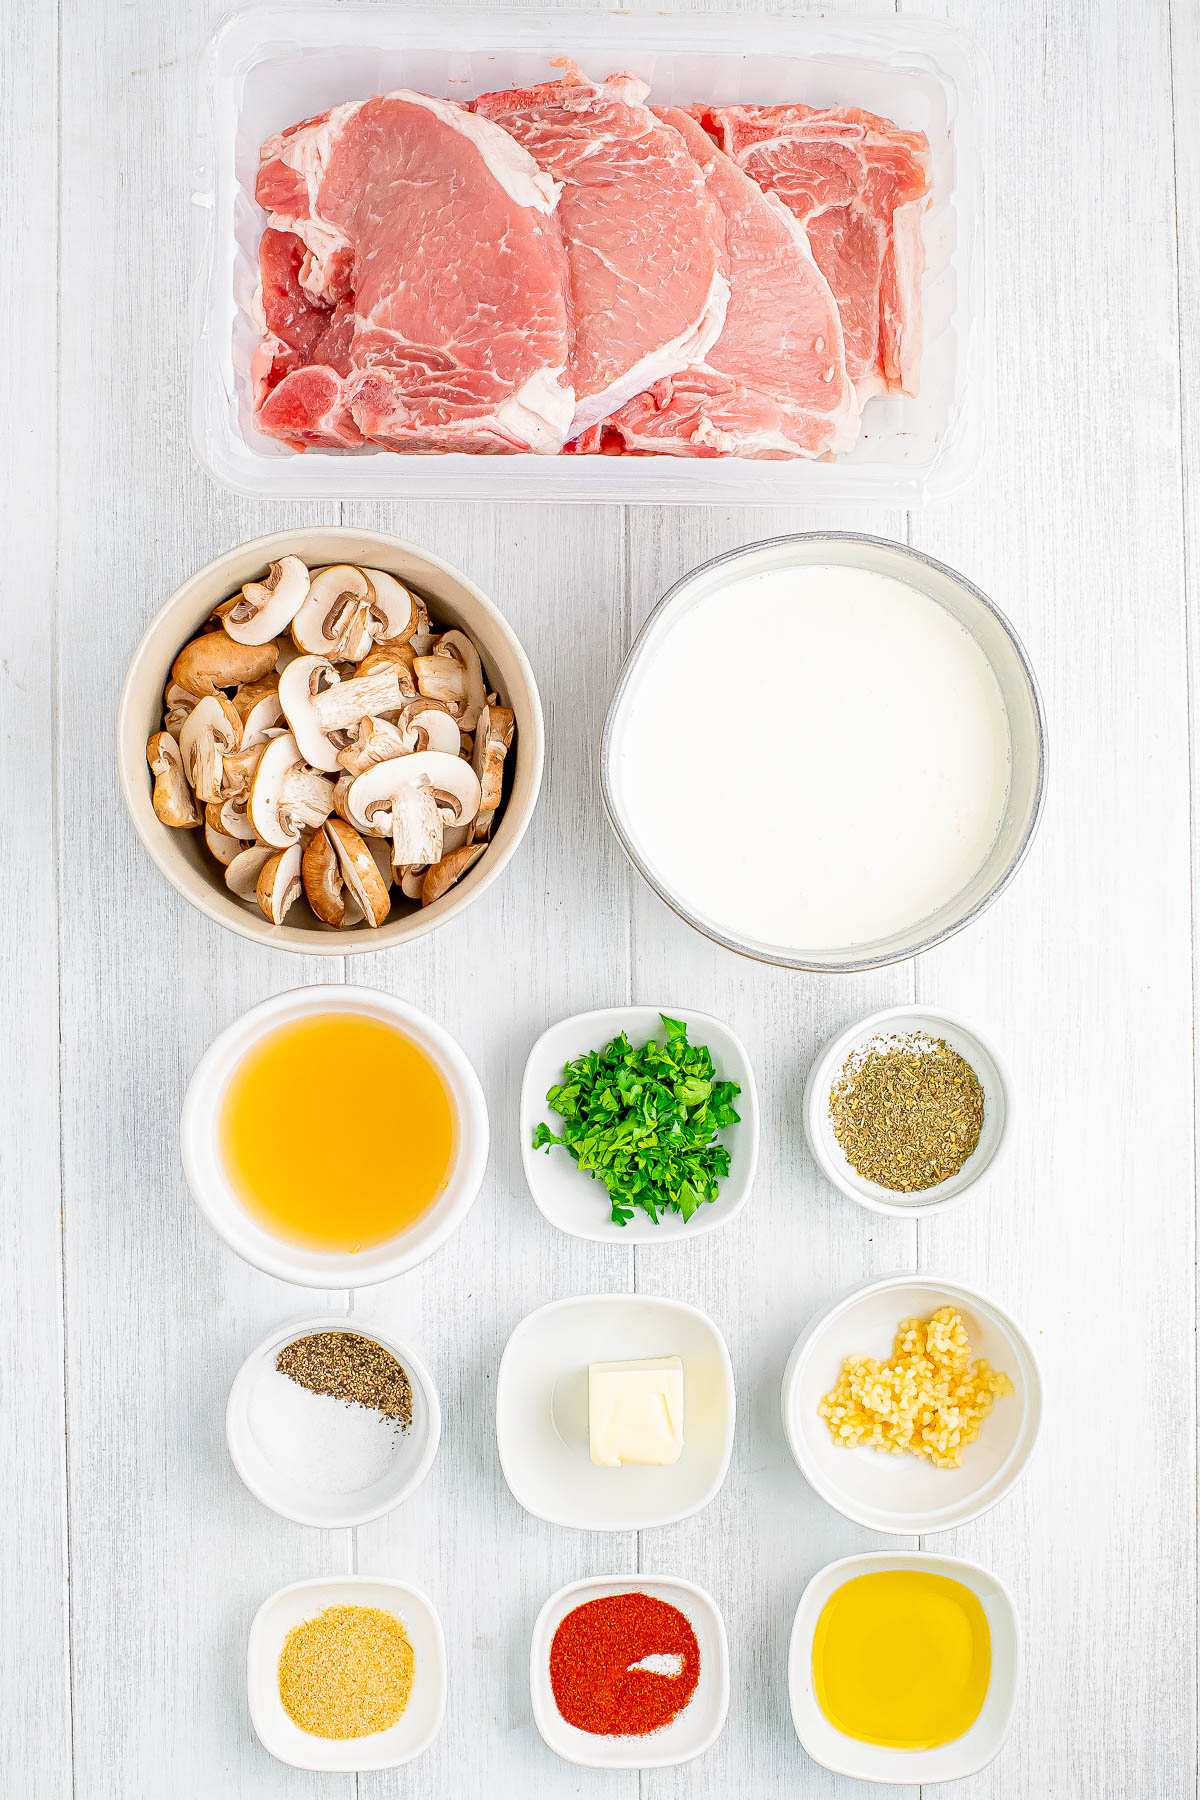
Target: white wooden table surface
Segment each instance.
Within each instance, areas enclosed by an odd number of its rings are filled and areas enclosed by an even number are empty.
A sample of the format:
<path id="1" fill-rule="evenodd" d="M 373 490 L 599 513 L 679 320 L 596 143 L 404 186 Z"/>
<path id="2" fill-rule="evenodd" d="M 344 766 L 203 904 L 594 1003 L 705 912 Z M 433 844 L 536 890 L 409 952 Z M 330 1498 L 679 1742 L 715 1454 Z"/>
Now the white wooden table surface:
<path id="1" fill-rule="evenodd" d="M 411 506 L 285 508 L 232 499 L 197 472 L 183 426 L 193 61 L 226 0 L 6 0 L 1 49 L 3 519 L 0 834 L 7 874 L 0 1007 L 6 1054 L 0 1088 L 0 1789 L 37 1800 L 217 1800 L 351 1796 L 842 1796 L 861 1791 L 806 1760 L 786 1713 L 786 1635 L 805 1578 L 826 1560 L 876 1543 L 807 1490 L 780 1434 L 777 1388 L 788 1349 L 810 1313 L 843 1287 L 897 1267 L 945 1271 L 997 1294 L 1031 1329 L 1049 1389 L 1043 1437 L 1025 1484 L 983 1520 L 934 1542 L 992 1566 L 1014 1590 L 1027 1630 L 1020 1712 L 1007 1748 L 959 1791 L 966 1800 L 1179 1800 L 1196 1792 L 1196 1489 L 1192 904 L 1189 849 L 1189 687 L 1198 681 L 1200 530 L 1193 487 L 1200 427 L 1200 20 L 1196 0 L 904 0 L 972 29 L 990 61 L 996 99 L 987 147 L 996 392 L 984 472 L 961 499 L 924 513 Z M 387 1286 L 316 1302 L 394 1323 L 425 1352 L 444 1400 L 445 1434 L 432 1477 L 401 1511 L 355 1534 L 318 1534 L 273 1517 L 243 1490 L 224 1451 L 223 1400 L 239 1361 L 270 1327 L 313 1310 L 313 1298 L 245 1267 L 210 1232 L 187 1197 L 176 1153 L 176 1118 L 186 1076 L 213 1034 L 253 1001 L 332 971 L 247 945 L 200 919 L 152 872 L 119 805 L 111 748 L 118 683 L 146 619 L 212 553 L 294 520 L 342 517 L 416 538 L 465 567 L 504 608 L 528 648 L 546 701 L 550 751 L 542 804 L 517 863 L 467 917 L 408 950 L 332 966 L 425 1006 L 456 1033 L 477 1065 L 493 1111 L 494 1149 L 483 1195 L 464 1229 L 430 1263 Z M 600 817 L 593 758 L 607 693 L 632 630 L 671 580 L 711 552 L 778 531 L 829 522 L 903 538 L 967 571 L 1014 619 L 1043 682 L 1051 733 L 1051 796 L 1039 841 L 1015 886 L 978 927 L 921 961 L 867 977 L 794 978 L 727 956 L 674 920 L 631 875 Z M 704 1007 L 730 1020 L 749 1045 L 762 1082 L 765 1132 L 759 1186 L 737 1226 L 675 1251 L 608 1249 L 559 1236 L 524 1192 L 515 1127 L 518 1077 L 528 1045 L 550 1019 L 624 998 Z M 571 1534 L 529 1518 L 507 1493 L 493 1444 L 495 1366 L 510 1328 L 547 1298 L 634 1286 L 700 1303 L 728 1335 L 738 1383 L 738 1436 L 728 1484 L 704 1515 L 639 1539 Z M 870 1218 L 824 1186 L 802 1148 L 797 1103 L 817 1043 L 861 1013 L 915 995 L 975 1019 L 1012 1058 L 1019 1098 L 1016 1148 L 986 1203 L 918 1228 Z M 353 1568 L 408 1576 L 432 1594 L 447 1628 L 453 1685 L 443 1735 L 422 1761 L 392 1775 L 314 1777 L 277 1765 L 253 1740 L 243 1689 L 245 1631 L 261 1598 L 292 1578 Z M 607 1569 L 681 1572 L 713 1590 L 730 1626 L 734 1693 L 726 1732 L 709 1756 L 674 1773 L 601 1777 L 558 1762 L 531 1724 L 526 1647 L 537 1607 L 564 1580 Z"/>

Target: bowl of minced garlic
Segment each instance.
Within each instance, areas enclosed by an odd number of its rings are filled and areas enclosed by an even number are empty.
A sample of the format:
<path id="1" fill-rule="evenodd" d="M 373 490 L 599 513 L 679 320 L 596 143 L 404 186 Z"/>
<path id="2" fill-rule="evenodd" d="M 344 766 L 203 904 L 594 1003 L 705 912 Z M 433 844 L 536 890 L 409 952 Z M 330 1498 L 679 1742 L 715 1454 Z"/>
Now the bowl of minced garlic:
<path id="1" fill-rule="evenodd" d="M 445 1651 L 440 1624 L 428 1598 L 403 1583 L 384 1578 L 346 1577 L 293 1584 L 266 1601 L 252 1627 L 249 1651 L 249 1687 L 252 1718 L 260 1740 L 279 1760 L 306 1768 L 354 1770 L 397 1766 L 424 1751 L 440 1728 L 446 1689 Z"/>
<path id="2" fill-rule="evenodd" d="M 869 1356 L 847 1356 L 837 1382 L 817 1407 L 835 1443 L 844 1448 L 866 1446 L 896 1455 L 910 1454 L 926 1458 L 940 1469 L 960 1468 L 964 1449 L 975 1442 L 996 1397 L 1014 1393 L 1012 1379 L 980 1358 L 972 1361 L 967 1329 L 959 1312 L 947 1304 L 926 1320 L 911 1318 L 899 1322 L 891 1359 L 885 1362 Z"/>
<path id="3" fill-rule="evenodd" d="M 1033 1350 L 1013 1319 L 987 1297 L 932 1277 L 902 1274 L 858 1289 L 813 1321 L 793 1349 L 783 1381 L 783 1419 L 792 1453 L 810 1484 L 845 1515 L 874 1529 L 906 1534 L 947 1529 L 980 1515 L 1013 1486 L 1029 1460 L 1041 1418 L 1040 1380 Z"/>

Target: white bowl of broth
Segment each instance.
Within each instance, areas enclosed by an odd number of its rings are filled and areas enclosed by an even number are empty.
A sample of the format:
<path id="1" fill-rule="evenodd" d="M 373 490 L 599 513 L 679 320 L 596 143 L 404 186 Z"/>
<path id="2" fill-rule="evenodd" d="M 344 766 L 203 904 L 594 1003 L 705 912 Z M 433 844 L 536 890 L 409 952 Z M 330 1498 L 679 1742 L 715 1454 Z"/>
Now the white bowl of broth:
<path id="1" fill-rule="evenodd" d="M 245 1013 L 215 1039 L 198 1064 L 185 1096 L 180 1125 L 181 1159 L 192 1196 L 214 1229 L 245 1261 L 283 1280 L 325 1290 L 361 1286 L 391 1278 L 424 1260 L 455 1231 L 477 1196 L 486 1164 L 489 1136 L 486 1102 L 476 1073 L 458 1043 L 428 1015 L 388 995 L 352 985 L 306 987 L 274 997 Z"/>

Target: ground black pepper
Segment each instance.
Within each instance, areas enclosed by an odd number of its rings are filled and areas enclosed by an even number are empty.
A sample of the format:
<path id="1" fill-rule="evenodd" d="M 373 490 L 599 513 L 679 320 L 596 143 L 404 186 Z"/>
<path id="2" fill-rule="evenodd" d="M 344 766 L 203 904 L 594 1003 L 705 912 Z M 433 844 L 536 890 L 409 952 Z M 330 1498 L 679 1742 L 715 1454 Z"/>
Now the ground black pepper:
<path id="1" fill-rule="evenodd" d="M 376 1410 L 399 1429 L 406 1429 L 412 1421 L 412 1390 L 407 1372 L 383 1345 L 358 1333 L 331 1331 L 312 1335 L 287 1343 L 277 1355 L 275 1369 L 313 1392 Z"/>

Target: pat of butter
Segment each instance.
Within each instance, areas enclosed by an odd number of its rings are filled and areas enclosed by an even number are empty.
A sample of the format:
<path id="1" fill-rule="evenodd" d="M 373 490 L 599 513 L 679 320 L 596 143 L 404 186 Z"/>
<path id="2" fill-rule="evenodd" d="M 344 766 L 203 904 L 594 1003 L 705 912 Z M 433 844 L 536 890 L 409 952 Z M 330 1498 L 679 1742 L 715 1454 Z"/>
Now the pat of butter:
<path id="1" fill-rule="evenodd" d="M 683 1449 L 683 1364 L 679 1356 L 589 1365 L 589 1400 L 590 1454 L 592 1462 L 606 1467 L 626 1464 L 667 1465 L 678 1461 Z"/>

